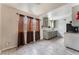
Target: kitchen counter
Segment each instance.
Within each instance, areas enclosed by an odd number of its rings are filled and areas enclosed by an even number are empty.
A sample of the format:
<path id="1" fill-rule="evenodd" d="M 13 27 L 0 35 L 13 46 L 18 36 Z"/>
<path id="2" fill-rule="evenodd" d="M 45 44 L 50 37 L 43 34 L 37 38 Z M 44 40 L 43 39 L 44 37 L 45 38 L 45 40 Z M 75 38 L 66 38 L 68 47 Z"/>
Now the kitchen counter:
<path id="1" fill-rule="evenodd" d="M 57 31 L 45 29 L 44 31 L 43 29 L 43 39 L 50 39 L 57 36 Z"/>
<path id="2" fill-rule="evenodd" d="M 79 51 L 79 33 L 67 33 L 66 32 L 65 36 L 64 40 L 65 38 L 64 43 L 65 41 L 65 46 Z"/>

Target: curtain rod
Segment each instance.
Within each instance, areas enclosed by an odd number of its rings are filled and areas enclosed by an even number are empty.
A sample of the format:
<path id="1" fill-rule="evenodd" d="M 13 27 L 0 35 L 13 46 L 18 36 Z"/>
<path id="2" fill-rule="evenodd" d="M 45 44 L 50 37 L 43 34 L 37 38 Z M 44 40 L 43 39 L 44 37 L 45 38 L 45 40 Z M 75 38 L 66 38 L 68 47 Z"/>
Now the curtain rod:
<path id="1" fill-rule="evenodd" d="M 16 13 L 17 15 L 26 16 L 28 17 L 26 18 L 36 19 L 37 20 L 41 20 L 38 18 L 36 18 L 29 16 L 18 13 Z"/>

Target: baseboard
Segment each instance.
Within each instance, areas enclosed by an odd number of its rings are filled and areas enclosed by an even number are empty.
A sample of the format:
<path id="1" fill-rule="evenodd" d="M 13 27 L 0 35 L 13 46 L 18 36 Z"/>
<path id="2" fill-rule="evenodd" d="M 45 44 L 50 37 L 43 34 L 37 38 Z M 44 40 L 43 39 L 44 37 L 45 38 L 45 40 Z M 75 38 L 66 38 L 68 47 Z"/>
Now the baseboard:
<path id="1" fill-rule="evenodd" d="M 39 40 L 43 40 L 45 39 L 41 39 Z"/>
<path id="2" fill-rule="evenodd" d="M 1 52 L 9 49 L 16 48 L 18 46 L 13 46 L 9 47 L 6 48 L 2 49 L 1 48 Z"/>
<path id="3" fill-rule="evenodd" d="M 0 53 L 1 55 L 1 51 L 0 49 Z"/>
<path id="4" fill-rule="evenodd" d="M 73 49 L 75 48 L 67 47 L 66 48 L 79 52 L 79 50 Z"/>

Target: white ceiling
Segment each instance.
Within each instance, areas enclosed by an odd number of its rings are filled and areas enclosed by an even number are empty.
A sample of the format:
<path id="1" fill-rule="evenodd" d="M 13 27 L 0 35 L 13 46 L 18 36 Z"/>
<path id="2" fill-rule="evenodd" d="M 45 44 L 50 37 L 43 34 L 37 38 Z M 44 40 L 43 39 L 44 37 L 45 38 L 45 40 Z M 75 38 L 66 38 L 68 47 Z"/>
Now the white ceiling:
<path id="1" fill-rule="evenodd" d="M 75 6 L 79 5 L 79 2 L 78 4 L 76 3 L 70 3 L 68 4 L 67 4 L 63 6 L 62 6 L 59 8 L 54 9 L 56 10 L 50 11 L 46 14 L 49 18 L 53 19 L 51 18 L 55 19 L 64 18 L 72 15 L 72 7 L 76 7 Z"/>
<path id="2" fill-rule="evenodd" d="M 47 12 L 55 9 L 64 5 L 66 5 L 66 3 L 8 3 L 5 5 L 8 5 L 21 10 L 29 13 L 37 16 L 41 15 Z"/>

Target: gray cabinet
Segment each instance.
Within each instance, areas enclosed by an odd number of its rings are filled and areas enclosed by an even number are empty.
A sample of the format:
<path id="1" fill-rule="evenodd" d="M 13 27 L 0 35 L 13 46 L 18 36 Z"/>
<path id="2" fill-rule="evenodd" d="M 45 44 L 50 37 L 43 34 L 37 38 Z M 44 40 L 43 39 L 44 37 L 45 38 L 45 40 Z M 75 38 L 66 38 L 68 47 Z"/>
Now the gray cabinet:
<path id="1" fill-rule="evenodd" d="M 43 39 L 50 39 L 57 36 L 57 31 L 53 31 L 43 30 Z"/>

